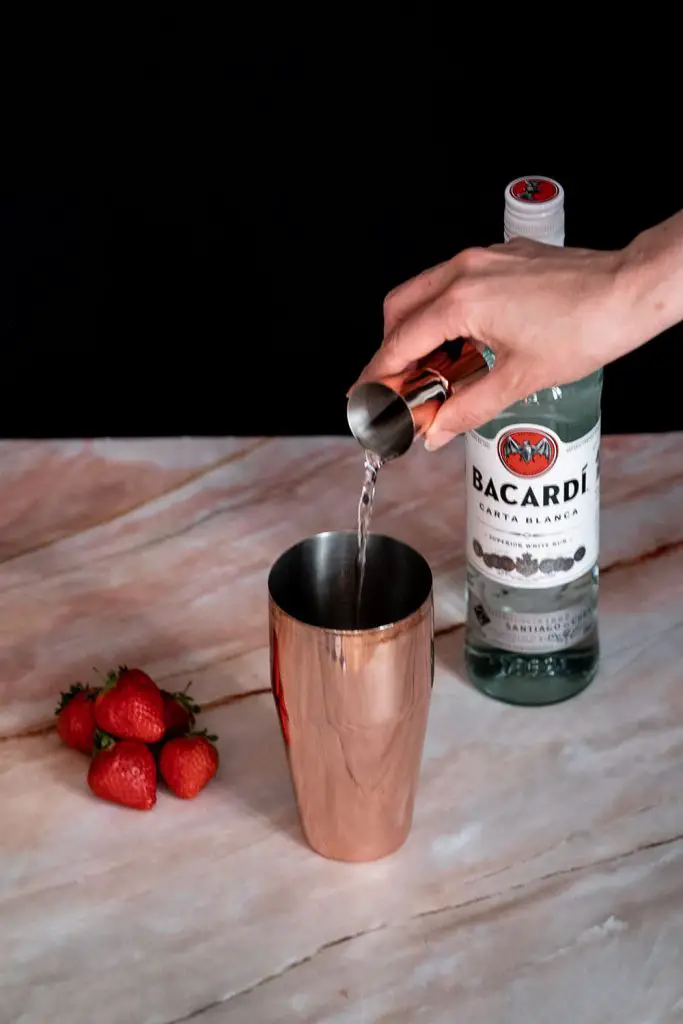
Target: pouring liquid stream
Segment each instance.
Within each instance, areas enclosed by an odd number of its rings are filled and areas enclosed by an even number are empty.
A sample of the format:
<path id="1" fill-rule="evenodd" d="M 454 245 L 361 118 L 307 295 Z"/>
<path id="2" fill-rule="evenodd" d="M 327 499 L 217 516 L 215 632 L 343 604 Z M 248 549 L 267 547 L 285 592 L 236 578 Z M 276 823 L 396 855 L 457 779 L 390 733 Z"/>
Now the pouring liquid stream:
<path id="1" fill-rule="evenodd" d="M 358 540 L 358 547 L 356 559 L 356 627 L 361 629 L 361 617 L 362 595 L 366 566 L 367 544 L 372 514 L 377 478 L 384 461 L 381 457 L 369 450 L 365 450 L 364 459 L 364 478 L 358 508 L 357 532 Z"/>

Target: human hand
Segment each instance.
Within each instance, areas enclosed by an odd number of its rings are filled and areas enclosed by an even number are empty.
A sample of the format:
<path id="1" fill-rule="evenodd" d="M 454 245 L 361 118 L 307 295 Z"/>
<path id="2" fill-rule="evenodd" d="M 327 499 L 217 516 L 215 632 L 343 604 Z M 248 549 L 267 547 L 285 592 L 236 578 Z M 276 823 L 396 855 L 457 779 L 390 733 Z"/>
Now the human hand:
<path id="1" fill-rule="evenodd" d="M 487 422 L 509 405 L 541 389 L 578 380 L 648 339 L 632 314 L 629 289 L 625 285 L 625 251 L 598 251 L 550 246 L 521 238 L 509 243 L 465 251 L 398 287 L 386 297 L 384 311 L 384 342 L 359 379 L 371 380 L 399 373 L 449 339 L 468 337 L 480 348 L 486 346 L 495 354 L 495 366 L 489 374 L 458 392 L 443 405 L 426 436 L 426 446 L 433 451 L 459 434 Z"/>

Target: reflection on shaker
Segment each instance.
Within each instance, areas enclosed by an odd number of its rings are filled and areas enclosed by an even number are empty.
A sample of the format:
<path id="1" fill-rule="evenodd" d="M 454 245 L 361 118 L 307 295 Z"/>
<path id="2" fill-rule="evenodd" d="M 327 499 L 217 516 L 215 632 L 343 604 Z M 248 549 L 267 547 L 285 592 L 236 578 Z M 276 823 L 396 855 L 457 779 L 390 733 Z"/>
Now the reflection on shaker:
<path id="1" fill-rule="evenodd" d="M 285 702 L 280 670 L 278 646 L 277 637 L 274 630 L 271 630 L 271 680 L 274 698 L 283 736 L 286 746 L 289 746 L 289 723 L 287 710 Z"/>

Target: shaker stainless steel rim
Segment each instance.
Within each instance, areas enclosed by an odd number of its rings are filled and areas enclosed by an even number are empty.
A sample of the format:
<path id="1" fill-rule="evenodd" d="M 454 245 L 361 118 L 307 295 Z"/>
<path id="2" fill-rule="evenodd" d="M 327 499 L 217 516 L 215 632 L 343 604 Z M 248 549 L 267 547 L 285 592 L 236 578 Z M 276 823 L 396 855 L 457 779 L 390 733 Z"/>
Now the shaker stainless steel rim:
<path id="1" fill-rule="evenodd" d="M 409 545 L 387 535 L 371 533 L 368 539 L 367 562 L 361 624 L 357 624 L 357 590 L 356 559 L 358 544 L 357 531 L 328 531 L 305 538 L 287 549 L 272 565 L 268 578 L 269 599 L 288 616 L 313 629 L 336 634 L 359 634 L 388 630 L 407 620 L 432 599 L 433 575 L 427 559 Z"/>

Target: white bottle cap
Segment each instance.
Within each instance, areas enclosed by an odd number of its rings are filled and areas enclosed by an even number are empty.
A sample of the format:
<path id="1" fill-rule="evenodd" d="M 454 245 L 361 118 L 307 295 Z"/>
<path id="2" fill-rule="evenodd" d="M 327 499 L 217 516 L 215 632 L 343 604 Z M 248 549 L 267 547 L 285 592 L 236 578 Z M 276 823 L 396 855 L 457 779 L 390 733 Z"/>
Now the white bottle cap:
<path id="1" fill-rule="evenodd" d="M 516 236 L 524 237 L 548 244 L 564 246 L 564 191 L 558 182 L 550 178 L 538 176 L 516 178 L 505 188 L 504 236 L 506 242 Z"/>

